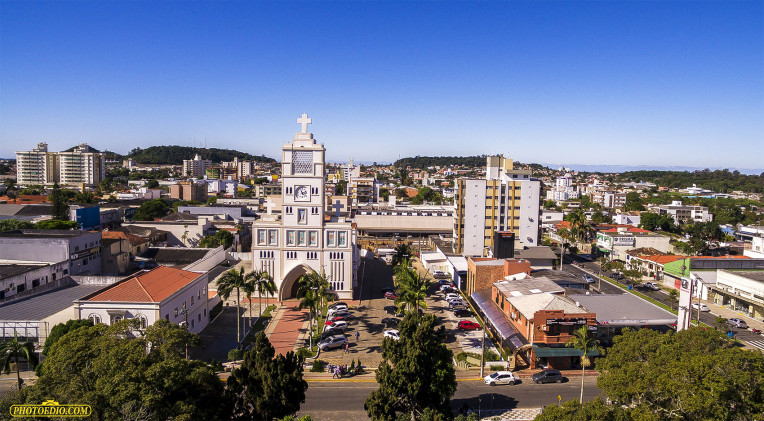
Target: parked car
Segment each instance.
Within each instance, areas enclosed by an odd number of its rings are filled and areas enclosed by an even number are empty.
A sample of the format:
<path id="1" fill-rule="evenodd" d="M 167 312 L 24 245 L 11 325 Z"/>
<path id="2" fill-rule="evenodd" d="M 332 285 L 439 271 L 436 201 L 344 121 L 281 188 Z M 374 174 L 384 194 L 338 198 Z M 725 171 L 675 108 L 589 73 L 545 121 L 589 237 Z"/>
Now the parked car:
<path id="1" fill-rule="evenodd" d="M 341 331 L 345 331 L 348 327 L 348 326 L 347 322 L 343 321 L 337 321 L 325 326 L 325 330 L 332 329 L 337 329 Z"/>
<path id="2" fill-rule="evenodd" d="M 464 330 L 481 330 L 482 328 L 479 323 L 467 320 L 461 320 L 458 324 L 458 328 Z"/>
<path id="3" fill-rule="evenodd" d="M 397 299 L 397 297 L 396 293 L 392 291 L 389 291 L 384 294 L 385 298 L 393 300 Z"/>
<path id="4" fill-rule="evenodd" d="M 329 305 L 328 307 L 329 309 L 336 308 L 342 306 L 343 306 L 346 308 L 348 307 L 346 302 L 338 301 L 339 302 L 334 302 Z"/>
<path id="5" fill-rule="evenodd" d="M 499 371 L 485 377 L 484 380 L 485 383 L 492 386 L 500 384 L 506 384 L 513 385 L 517 382 L 512 372 L 506 371 Z"/>
<path id="6" fill-rule="evenodd" d="M 321 351 L 326 351 L 332 349 L 343 347 L 348 342 L 347 338 L 343 335 L 334 335 L 336 336 L 331 336 L 318 342 L 318 346 Z"/>
<path id="7" fill-rule="evenodd" d="M 452 310 L 459 308 L 465 309 L 467 308 L 467 304 L 465 301 L 461 300 L 454 300 L 450 302 L 449 303 L 449 309 Z"/>
<path id="8" fill-rule="evenodd" d="M 329 317 L 335 315 L 345 315 L 350 314 L 347 307 L 343 306 L 339 306 L 339 307 L 329 309 L 327 312 L 327 316 Z"/>
<path id="9" fill-rule="evenodd" d="M 649 289 L 655 291 L 659 291 L 660 289 L 660 287 L 654 282 L 645 282 L 643 285 L 644 288 Z"/>
<path id="10" fill-rule="evenodd" d="M 384 294 L 388 292 L 394 292 L 395 289 L 392 287 L 385 287 L 381 289 L 381 292 Z"/>
<path id="11" fill-rule="evenodd" d="M 449 274 L 445 273 L 442 271 L 437 270 L 433 272 L 433 275 L 435 279 L 447 279 L 451 276 Z"/>
<path id="12" fill-rule="evenodd" d="M 731 318 L 727 320 L 729 325 L 742 329 L 747 329 L 748 327 L 745 321 L 741 319 L 737 318 Z"/>
<path id="13" fill-rule="evenodd" d="M 344 335 L 344 331 L 340 329 L 334 329 L 330 328 L 325 330 L 324 331 L 321 336 L 320 340 L 323 340 L 329 337 L 339 335 Z"/>
<path id="14" fill-rule="evenodd" d="M 710 310 L 706 304 L 702 303 L 693 303 L 692 306 L 693 309 L 698 310 L 698 309 L 702 312 L 709 312 Z"/>
<path id="15" fill-rule="evenodd" d="M 386 338 L 390 338 L 397 341 L 398 340 L 400 339 L 399 335 L 399 331 L 396 329 L 392 329 L 390 330 L 386 330 L 384 333 L 384 337 Z"/>
<path id="16" fill-rule="evenodd" d="M 595 282 L 593 277 L 592 276 L 588 274 L 584 274 L 582 277 L 584 281 L 588 282 L 589 283 L 593 283 Z"/>
<path id="17" fill-rule="evenodd" d="M 532 376 L 532 380 L 536 383 L 549 383 L 553 382 L 560 383 L 562 382 L 562 377 L 561 373 L 557 370 L 553 369 L 545 369 L 540 372 L 536 373 Z"/>
<path id="18" fill-rule="evenodd" d="M 438 285 L 440 286 L 447 285 L 451 285 L 451 281 L 447 279 L 441 279 L 438 281 Z"/>
<path id="19" fill-rule="evenodd" d="M 458 299 L 462 298 L 461 297 L 461 295 L 457 293 L 447 293 L 445 296 L 445 300 Z"/>
<path id="20" fill-rule="evenodd" d="M 446 293 L 453 292 L 457 292 L 452 284 L 444 284 L 439 287 L 440 291 Z"/>
<path id="21" fill-rule="evenodd" d="M 347 316 L 342 316 L 336 315 L 326 319 L 325 324 L 325 325 L 329 325 L 335 322 L 340 321 L 347 321 Z"/>
<path id="22" fill-rule="evenodd" d="M 400 321 L 398 318 L 394 318 L 390 317 L 391 318 L 383 318 L 382 320 L 382 324 L 386 327 L 398 327 Z"/>
<path id="23" fill-rule="evenodd" d="M 472 312 L 470 310 L 462 308 L 456 308 L 454 311 L 454 315 L 457 317 L 472 317 L 474 316 Z"/>

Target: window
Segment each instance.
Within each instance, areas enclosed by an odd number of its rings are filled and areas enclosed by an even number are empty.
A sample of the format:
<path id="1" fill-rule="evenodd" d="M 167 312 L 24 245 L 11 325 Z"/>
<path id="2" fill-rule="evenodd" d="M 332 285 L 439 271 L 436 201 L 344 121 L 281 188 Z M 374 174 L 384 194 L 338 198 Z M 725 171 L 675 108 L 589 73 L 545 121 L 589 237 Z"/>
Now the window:
<path id="1" fill-rule="evenodd" d="M 346 247 L 347 245 L 347 232 L 345 231 L 342 231 L 338 232 L 338 246 L 341 247 Z"/>
<path id="2" fill-rule="evenodd" d="M 92 314 L 88 316 L 88 318 L 94 325 L 97 324 L 101 323 L 101 319 L 99 315 L 97 314 Z"/>
<path id="3" fill-rule="evenodd" d="M 148 322 L 146 317 L 142 315 L 137 316 L 140 322 L 140 328 L 142 329 L 146 329 L 148 326 Z"/>
<path id="4" fill-rule="evenodd" d="M 268 230 L 268 244 L 274 246 L 278 245 L 278 231 L 276 230 Z"/>
<path id="5" fill-rule="evenodd" d="M 259 245 L 265 245 L 266 243 L 266 230 L 257 230 L 257 241 Z"/>
<path id="6" fill-rule="evenodd" d="M 202 313 L 198 314 L 198 321 L 201 321 L 202 314 L 200 314 Z"/>
<path id="7" fill-rule="evenodd" d="M 309 245 L 313 247 L 316 247 L 317 245 L 317 231 L 310 231 L 309 234 Z"/>
<path id="8" fill-rule="evenodd" d="M 329 247 L 334 247 L 336 243 L 336 231 L 328 231 L 327 234 L 327 238 L 328 238 L 327 242 Z"/>
<path id="9" fill-rule="evenodd" d="M 190 304 L 193 305 L 194 303 L 194 297 L 192 294 L 190 297 Z"/>
<path id="10" fill-rule="evenodd" d="M 291 230 L 288 230 L 287 233 L 287 246 L 294 246 L 295 244 L 295 231 Z"/>
<path id="11" fill-rule="evenodd" d="M 174 317 L 178 318 L 177 317 L 179 313 L 179 311 L 177 307 L 174 310 Z"/>
<path id="12" fill-rule="evenodd" d="M 307 209 L 303 208 L 299 208 L 298 211 L 298 223 L 301 224 L 306 224 L 307 222 Z"/>
<path id="13" fill-rule="evenodd" d="M 304 231 L 298 231 L 298 236 L 297 245 L 300 246 L 305 246 L 306 244 L 306 232 Z"/>

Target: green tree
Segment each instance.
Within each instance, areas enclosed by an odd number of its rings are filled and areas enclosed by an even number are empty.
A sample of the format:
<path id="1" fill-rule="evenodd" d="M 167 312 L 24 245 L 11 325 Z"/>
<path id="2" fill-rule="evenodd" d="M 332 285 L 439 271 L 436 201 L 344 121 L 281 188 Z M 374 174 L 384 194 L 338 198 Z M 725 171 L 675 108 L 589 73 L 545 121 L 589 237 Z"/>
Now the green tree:
<path id="1" fill-rule="evenodd" d="M 428 290 L 431 284 L 430 280 L 425 277 L 420 276 L 416 269 L 399 265 L 396 274 L 396 281 L 398 296 L 395 302 L 402 306 L 406 307 L 413 312 L 418 312 L 418 308 L 428 308 L 425 300 L 428 295 Z"/>
<path id="2" fill-rule="evenodd" d="M 453 362 L 453 354 L 444 344 L 446 337 L 445 326 L 435 327 L 435 316 L 430 314 L 408 313 L 399 325 L 400 340 L 384 339 L 382 346 L 383 360 L 376 371 L 376 379 L 380 387 L 371 393 L 364 405 L 369 417 L 375 420 L 395 420 L 402 416 L 412 419 L 424 419 L 425 414 L 432 418 L 438 415 L 447 419 L 451 418 L 450 400 L 456 389 L 457 385 Z"/>
<path id="3" fill-rule="evenodd" d="M 408 244 L 402 243 L 395 247 L 395 253 L 392 258 L 392 265 L 393 267 L 397 266 L 403 262 L 404 260 L 409 261 L 413 256 L 413 251 Z"/>
<path id="4" fill-rule="evenodd" d="M 19 220 L 13 219 L 6 219 L 4 220 L 0 220 L 0 232 L 5 231 L 24 229 L 30 229 L 34 227 L 34 224 L 28 221 Z"/>
<path id="5" fill-rule="evenodd" d="M 43 355 L 47 355 L 54 344 L 62 337 L 66 334 L 82 327 L 91 327 L 94 325 L 92 321 L 88 319 L 73 319 L 63 323 L 56 324 L 51 330 L 45 342 L 42 352 Z"/>
<path id="6" fill-rule="evenodd" d="M 667 232 L 674 232 L 674 219 L 667 215 L 661 215 L 649 212 L 644 212 L 640 214 L 640 227 L 647 230 L 652 231 L 661 230 Z"/>
<path id="7" fill-rule="evenodd" d="M 347 192 L 347 181 L 345 180 L 340 180 L 336 183 L 335 190 L 335 194 L 339 196 L 345 195 Z"/>
<path id="8" fill-rule="evenodd" d="M 178 420 L 219 419 L 225 416 L 227 408 L 223 400 L 223 385 L 209 366 L 201 361 L 190 361 L 183 358 L 185 343 L 198 343 L 197 337 L 179 326 L 160 319 L 136 337 L 135 333 L 141 329 L 138 321 L 134 319 L 119 322 L 111 326 L 99 325 L 76 329 L 61 337 L 51 348 L 36 384 L 29 388 L 26 397 L 28 403 L 38 403 L 46 399 L 54 399 L 59 402 L 88 404 L 92 407 L 95 419 L 174 419 Z"/>
<path id="9" fill-rule="evenodd" d="M 52 219 L 59 220 L 69 220 L 68 205 L 58 184 L 59 183 L 54 183 L 51 193 L 47 199 L 52 205 Z"/>
<path id="10" fill-rule="evenodd" d="M 237 343 L 241 343 L 240 312 L 240 293 L 245 287 L 245 281 L 244 270 L 243 267 L 238 270 L 232 268 L 217 280 L 218 293 L 224 301 L 228 299 L 235 289 L 236 292 L 236 304 L 237 326 Z"/>
<path id="11" fill-rule="evenodd" d="M 148 189 L 155 189 L 159 188 L 159 184 L 158 180 L 154 179 L 150 179 L 152 180 L 148 180 L 145 185 Z"/>
<path id="12" fill-rule="evenodd" d="M 549 405 L 544 408 L 542 413 L 535 417 L 534 421 L 589 421 L 593 420 L 602 421 L 632 421 L 635 419 L 630 416 L 628 410 L 616 405 L 608 405 L 601 399 L 595 399 L 594 401 L 584 403 L 574 400 L 564 402 L 561 406 L 553 405 Z M 641 421 L 659 421 L 659 418 L 650 418 L 650 416 L 637 418 Z"/>
<path id="13" fill-rule="evenodd" d="M 379 192 L 379 194 L 382 200 L 386 202 L 389 200 L 390 192 L 389 190 L 385 188 L 381 188 Z"/>
<path id="14" fill-rule="evenodd" d="M 598 345 L 598 341 L 590 335 L 588 326 L 583 326 L 575 331 L 570 339 L 566 342 L 566 346 L 574 348 L 582 352 L 581 360 L 582 374 L 580 397 L 579 402 L 583 402 L 584 381 L 585 373 L 585 367 L 590 365 L 589 354 L 596 350 L 600 355 L 604 355 L 604 349 Z"/>
<path id="15" fill-rule="evenodd" d="M 601 210 L 596 210 L 598 211 L 593 212 L 591 219 L 592 224 L 599 224 L 612 223 L 612 218 L 604 214 Z"/>
<path id="16" fill-rule="evenodd" d="M 564 219 L 571 223 L 571 233 L 575 239 L 580 240 L 585 240 L 588 224 L 587 219 L 583 209 L 579 208 L 574 210 L 566 215 Z"/>
<path id="17" fill-rule="evenodd" d="M 202 248 L 214 248 L 218 247 L 222 245 L 226 249 L 230 248 L 233 244 L 235 238 L 233 234 L 226 230 L 220 229 L 213 234 L 206 236 L 201 239 L 197 245 L 197 247 Z"/>
<path id="18" fill-rule="evenodd" d="M 311 350 L 312 348 L 312 343 L 314 324 L 320 312 L 324 311 L 324 303 L 333 297 L 334 294 L 329 291 L 329 278 L 322 269 L 321 274 L 315 271 L 302 275 L 298 280 L 299 285 L 297 295 L 301 300 L 298 308 L 309 310 L 311 338 Z"/>
<path id="19" fill-rule="evenodd" d="M 226 393 L 233 405 L 232 419 L 239 420 L 269 420 L 294 415 L 305 401 L 305 394 L 309 384 L 303 379 L 303 360 L 291 351 L 284 355 L 276 355 L 275 350 L 262 331 L 256 336 L 253 348 L 244 354 L 244 359 L 241 367 L 234 370 L 228 379 Z"/>
<path id="20" fill-rule="evenodd" d="M 160 199 L 153 199 L 142 203 L 140 207 L 136 211 L 133 216 L 133 220 L 140 221 L 152 221 L 156 219 L 165 216 L 169 213 L 169 207 L 166 202 Z"/>
<path id="21" fill-rule="evenodd" d="M 626 198 L 624 208 L 624 210 L 629 211 L 640 211 L 645 210 L 642 200 L 638 192 L 630 192 L 626 194 Z"/>
<path id="22" fill-rule="evenodd" d="M 16 365 L 17 382 L 18 388 L 21 389 L 22 385 L 22 380 L 20 374 L 20 358 L 24 358 L 33 369 L 37 364 L 37 357 L 34 351 L 34 344 L 30 341 L 24 342 L 20 342 L 15 331 L 14 332 L 14 338 L 6 341 L 0 344 L 0 366 L 6 374 L 10 373 L 10 364 L 12 360 Z"/>
<path id="23" fill-rule="evenodd" d="M 605 358 L 598 360 L 597 367 L 601 374 L 596 382 L 608 398 L 628 407 L 631 414 L 648 414 L 653 419 L 712 420 L 761 420 L 764 413 L 764 379 L 761 375 L 764 370 L 764 354 L 736 348 L 722 333 L 712 329 L 692 328 L 679 332 L 660 333 L 649 329 L 627 330 L 614 338 L 614 344 Z"/>
<path id="24" fill-rule="evenodd" d="M 34 225 L 34 229 L 49 230 L 69 230 L 78 228 L 78 224 L 76 221 L 60 220 L 47 220 L 38 222 Z"/>
<path id="25" fill-rule="evenodd" d="M 640 271 L 632 269 L 628 269 L 623 271 L 623 274 L 631 283 L 636 284 L 640 282 L 643 276 L 643 275 Z"/>

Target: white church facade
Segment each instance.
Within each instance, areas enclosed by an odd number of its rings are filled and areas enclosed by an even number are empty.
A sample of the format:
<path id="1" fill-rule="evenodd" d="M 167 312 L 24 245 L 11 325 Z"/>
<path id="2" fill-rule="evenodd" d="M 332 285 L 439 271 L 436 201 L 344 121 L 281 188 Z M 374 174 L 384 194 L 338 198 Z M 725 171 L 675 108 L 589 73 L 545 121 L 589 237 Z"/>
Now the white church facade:
<path id="1" fill-rule="evenodd" d="M 358 282 L 357 275 L 360 257 L 356 242 L 355 224 L 339 216 L 339 207 L 336 215 L 325 214 L 325 147 L 317 142 L 307 130 L 307 125 L 313 121 L 304 114 L 296 121 L 303 126 L 301 132 L 296 134 L 293 140 L 282 147 L 282 178 L 281 213 L 273 213 L 274 203 L 267 204 L 268 213 L 253 223 L 253 268 L 269 272 L 277 286 L 279 300 L 296 297 L 299 277 L 312 271 L 323 272 L 327 275 L 331 289 L 342 299 L 351 299 Z"/>

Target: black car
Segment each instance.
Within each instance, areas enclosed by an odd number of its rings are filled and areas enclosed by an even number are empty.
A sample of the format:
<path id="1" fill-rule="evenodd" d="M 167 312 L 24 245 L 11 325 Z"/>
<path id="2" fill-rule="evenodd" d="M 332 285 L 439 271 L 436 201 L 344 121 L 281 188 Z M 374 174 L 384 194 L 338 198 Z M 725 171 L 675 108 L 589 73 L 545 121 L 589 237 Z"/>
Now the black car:
<path id="1" fill-rule="evenodd" d="M 398 317 L 403 317 L 403 312 L 399 310 L 397 306 L 393 305 L 389 305 L 384 307 L 384 310 L 389 314 L 394 315 Z"/>
<path id="2" fill-rule="evenodd" d="M 553 369 L 545 369 L 540 372 L 536 373 L 532 376 L 532 380 L 536 383 L 549 383 L 553 382 L 560 383 L 562 382 L 562 377 L 561 373 L 557 370 Z"/>
<path id="3" fill-rule="evenodd" d="M 327 330 L 323 332 L 321 336 L 321 340 L 323 340 L 329 337 L 339 335 L 344 335 L 344 331 L 343 331 L 339 329 L 327 329 Z"/>
<path id="4" fill-rule="evenodd" d="M 398 327 L 400 320 L 396 318 L 383 318 L 382 320 L 382 324 L 389 328 L 392 327 Z"/>
<path id="5" fill-rule="evenodd" d="M 328 307 L 328 309 L 332 309 L 343 305 L 346 307 L 348 307 L 346 302 L 339 301 L 337 302 L 332 302 Z"/>
<path id="6" fill-rule="evenodd" d="M 469 310 L 462 308 L 458 308 L 454 311 L 454 315 L 457 317 L 473 317 L 473 313 Z"/>

